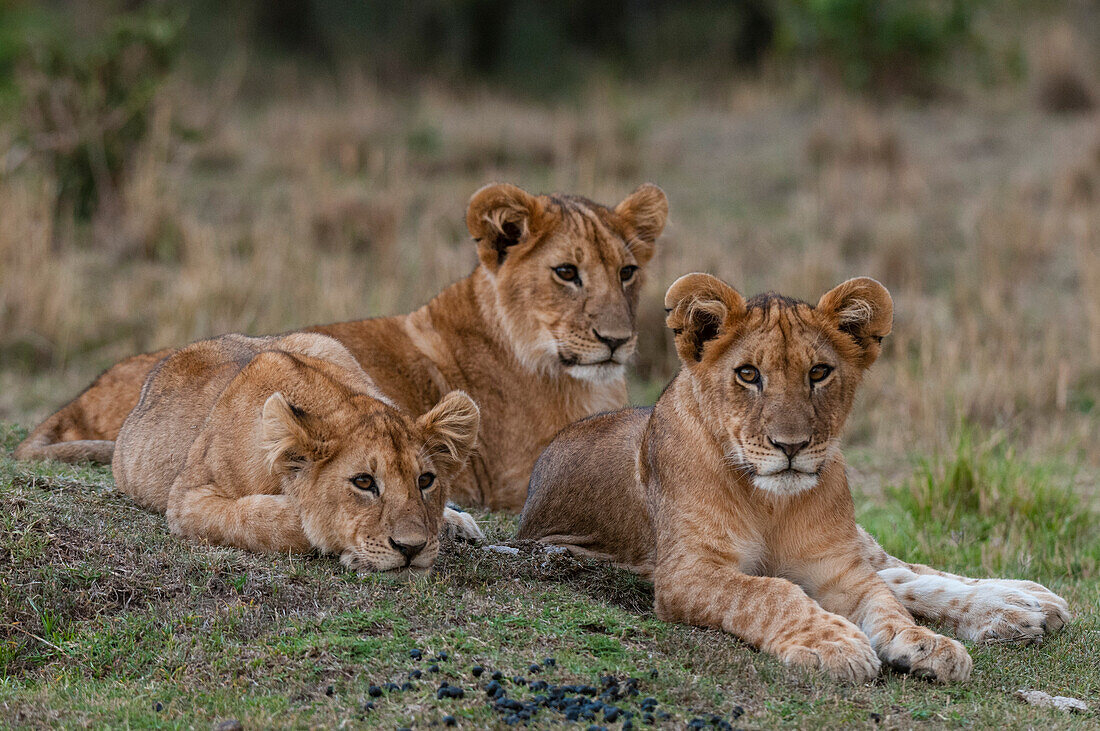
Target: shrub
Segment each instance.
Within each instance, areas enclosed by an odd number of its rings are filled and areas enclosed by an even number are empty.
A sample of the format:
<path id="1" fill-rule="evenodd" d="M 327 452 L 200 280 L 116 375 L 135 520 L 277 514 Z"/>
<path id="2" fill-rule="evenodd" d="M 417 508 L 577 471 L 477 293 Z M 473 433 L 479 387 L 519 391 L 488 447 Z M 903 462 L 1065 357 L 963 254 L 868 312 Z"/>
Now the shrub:
<path id="1" fill-rule="evenodd" d="M 105 203 L 113 202 L 124 174 L 148 128 L 155 96 L 175 61 L 181 20 L 154 5 L 138 12 L 116 14 L 106 19 L 103 33 L 70 28 L 66 18 L 37 16 L 27 24 L 18 52 L 12 52 L 20 98 L 22 136 L 32 155 L 40 158 L 55 176 L 58 189 L 57 212 L 73 212 L 79 218 L 88 218 Z"/>
<path id="2" fill-rule="evenodd" d="M 967 0 L 787 0 L 782 3 L 781 48 L 793 53 L 812 56 L 852 87 L 863 90 L 895 90 L 924 93 L 932 89 L 943 66 L 955 49 L 971 44 L 974 8 L 977 3 Z"/>

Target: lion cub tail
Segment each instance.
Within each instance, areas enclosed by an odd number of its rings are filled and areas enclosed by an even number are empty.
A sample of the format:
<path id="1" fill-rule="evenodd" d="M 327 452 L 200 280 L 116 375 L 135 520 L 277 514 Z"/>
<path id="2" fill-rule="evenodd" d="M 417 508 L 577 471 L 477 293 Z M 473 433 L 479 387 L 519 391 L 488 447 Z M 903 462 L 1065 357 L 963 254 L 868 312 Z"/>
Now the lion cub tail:
<path id="1" fill-rule="evenodd" d="M 13 456 L 18 460 L 54 460 L 71 463 L 90 462 L 109 464 L 112 460 L 115 444 L 114 440 L 90 440 L 56 441 L 56 434 L 51 434 L 49 430 L 43 428 L 51 425 L 47 422 L 16 447 Z"/>

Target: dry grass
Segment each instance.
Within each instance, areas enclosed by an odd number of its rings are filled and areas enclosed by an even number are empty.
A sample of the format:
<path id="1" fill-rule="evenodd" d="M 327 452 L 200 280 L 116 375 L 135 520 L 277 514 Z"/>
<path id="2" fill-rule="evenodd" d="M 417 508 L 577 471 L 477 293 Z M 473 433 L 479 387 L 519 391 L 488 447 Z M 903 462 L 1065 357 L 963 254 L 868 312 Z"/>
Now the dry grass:
<path id="1" fill-rule="evenodd" d="M 641 317 L 643 334 L 634 394 L 649 400 L 676 368 L 659 307 L 664 286 L 688 270 L 712 270 L 749 293 L 769 288 L 812 299 L 843 278 L 866 273 L 883 281 L 895 296 L 897 324 L 850 428 L 850 444 L 894 462 L 898 452 L 947 448 L 961 422 L 1000 433 L 1036 456 L 1063 455 L 1100 468 L 1100 227 L 1100 128 L 1093 116 L 1064 117 L 1033 111 L 1018 98 L 985 97 L 916 109 L 901 105 L 877 109 L 844 99 L 818 103 L 798 94 L 742 88 L 721 98 L 698 99 L 672 89 L 595 88 L 579 100 L 552 105 L 522 103 L 492 92 L 458 94 L 426 86 L 397 99 L 351 77 L 338 90 L 306 84 L 285 98 L 249 104 L 235 98 L 231 77 L 214 95 L 179 82 L 161 99 L 154 130 L 125 189 L 122 217 L 84 227 L 57 225 L 50 217 L 52 182 L 29 161 L 0 181 L 0 418 L 30 424 L 54 408 L 102 368 L 126 354 L 227 331 L 270 332 L 310 323 L 410 310 L 471 269 L 476 259 L 463 224 L 465 200 L 483 183 L 503 179 L 540 191 L 567 190 L 613 203 L 642 181 L 656 181 L 671 194 L 672 220 L 652 269 Z M 195 142 L 171 132 L 180 127 L 200 130 Z"/>

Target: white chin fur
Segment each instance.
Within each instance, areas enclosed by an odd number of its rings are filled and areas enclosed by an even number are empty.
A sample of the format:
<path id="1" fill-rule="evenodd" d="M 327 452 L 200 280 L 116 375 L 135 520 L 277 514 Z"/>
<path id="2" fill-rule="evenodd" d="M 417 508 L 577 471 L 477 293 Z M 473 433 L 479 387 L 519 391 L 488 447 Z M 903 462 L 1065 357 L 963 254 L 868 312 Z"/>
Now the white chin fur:
<path id="1" fill-rule="evenodd" d="M 815 487 L 819 481 L 819 475 L 792 471 L 787 471 L 772 475 L 755 475 L 752 479 L 753 483 L 758 489 L 778 495 L 787 496 L 799 494 Z"/>
<path id="2" fill-rule="evenodd" d="M 624 377 L 625 367 L 618 363 L 605 363 L 594 365 L 576 365 L 567 367 L 566 372 L 574 379 L 597 383 L 605 383 L 620 380 Z"/>

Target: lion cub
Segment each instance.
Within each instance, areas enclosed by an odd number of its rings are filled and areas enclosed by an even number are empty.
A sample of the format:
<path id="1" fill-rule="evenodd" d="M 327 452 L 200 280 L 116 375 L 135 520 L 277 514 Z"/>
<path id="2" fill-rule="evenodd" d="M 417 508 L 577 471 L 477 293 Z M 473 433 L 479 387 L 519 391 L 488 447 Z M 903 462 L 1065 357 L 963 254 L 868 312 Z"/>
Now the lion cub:
<path id="1" fill-rule="evenodd" d="M 862 375 L 879 355 L 880 341 L 891 329 L 892 301 L 884 286 L 869 278 L 853 279 L 826 293 L 815 306 L 771 294 L 745 299 L 722 281 L 706 274 L 689 274 L 674 283 L 665 297 L 667 318 L 683 368 L 652 409 L 633 409 L 598 415 L 567 428 L 549 446 L 535 467 L 518 537 L 568 546 L 575 552 L 609 559 L 648 576 L 654 581 L 656 613 L 662 619 L 723 629 L 793 665 L 819 668 L 848 681 L 865 682 L 878 674 L 881 661 L 900 669 L 946 681 L 967 680 L 973 663 L 962 644 L 917 625 L 875 569 L 855 519 L 838 440 Z"/>
<path id="2" fill-rule="evenodd" d="M 482 538 L 474 519 L 445 507 L 450 480 L 461 470 L 475 444 L 479 423 L 479 409 L 465 393 L 453 391 L 419 419 L 408 418 L 381 394 L 344 346 L 324 335 L 300 334 L 263 338 L 229 335 L 189 345 L 166 358 L 149 374 L 138 403 L 123 424 L 115 446 L 112 468 L 119 489 L 146 507 L 166 514 L 172 533 L 260 552 L 319 550 L 338 555 L 345 566 L 363 571 L 428 570 L 437 556 L 441 523 L 467 538 Z"/>

